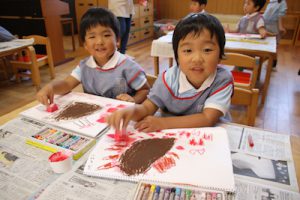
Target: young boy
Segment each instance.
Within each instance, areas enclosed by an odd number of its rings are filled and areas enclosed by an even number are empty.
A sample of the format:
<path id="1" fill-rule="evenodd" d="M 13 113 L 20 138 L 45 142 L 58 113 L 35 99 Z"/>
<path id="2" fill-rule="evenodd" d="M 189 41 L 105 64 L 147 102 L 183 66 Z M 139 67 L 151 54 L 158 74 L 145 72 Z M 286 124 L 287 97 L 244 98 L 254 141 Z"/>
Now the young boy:
<path id="1" fill-rule="evenodd" d="M 198 13 L 189 16 L 181 20 L 175 28 L 173 38 L 173 48 L 177 64 L 160 75 L 151 89 L 147 99 L 141 105 L 137 105 L 117 111 L 107 118 L 107 122 L 117 130 L 126 128 L 130 120 L 138 121 L 135 126 L 138 130 L 146 132 L 157 131 L 162 129 L 179 128 L 186 128 L 212 126 L 218 121 L 220 117 L 226 115 L 229 108 L 233 87 L 233 82 L 231 74 L 224 69 L 218 68 L 218 64 L 224 53 L 225 37 L 223 28 L 220 22 L 214 16 L 204 13 Z M 159 108 L 164 112 L 161 117 L 152 116 Z M 119 126 L 122 122 L 122 127 Z"/>
<path id="2" fill-rule="evenodd" d="M 80 23 L 80 37 L 84 44 L 84 48 L 90 53 L 90 56 L 82 60 L 78 66 L 73 70 L 71 74 L 63 80 L 53 81 L 40 90 L 37 95 L 37 100 L 46 105 L 53 103 L 54 94 L 58 94 L 62 95 L 69 92 L 80 83 L 82 84 L 84 92 L 92 94 L 131 102 L 140 103 L 144 101 L 149 91 L 149 86 L 147 82 L 146 76 L 142 68 L 136 63 L 117 51 L 117 43 L 119 40 L 119 24 L 117 19 L 109 10 L 102 8 L 90 8 L 83 16 Z"/>
<path id="3" fill-rule="evenodd" d="M 190 5 L 190 9 L 191 13 L 196 13 L 205 12 L 205 8 L 207 4 L 207 0 L 191 0 Z"/>
<path id="4" fill-rule="evenodd" d="M 259 12 L 264 6 L 266 2 L 266 0 L 245 0 L 244 5 L 244 10 L 245 16 L 241 18 L 237 25 L 237 29 L 233 31 L 229 31 L 231 32 L 235 32 L 247 34 L 255 34 L 259 33 L 262 38 L 266 38 L 267 32 L 265 28 L 265 23 L 263 17 Z"/>

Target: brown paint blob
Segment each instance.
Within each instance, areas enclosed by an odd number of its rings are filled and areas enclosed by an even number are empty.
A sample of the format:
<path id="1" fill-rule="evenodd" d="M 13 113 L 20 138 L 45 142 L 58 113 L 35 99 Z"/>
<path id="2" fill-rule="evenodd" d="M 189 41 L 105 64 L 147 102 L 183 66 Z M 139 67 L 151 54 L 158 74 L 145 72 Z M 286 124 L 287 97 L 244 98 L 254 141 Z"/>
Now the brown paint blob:
<path id="1" fill-rule="evenodd" d="M 157 160 L 163 156 L 171 149 L 175 142 L 175 138 L 154 138 L 150 139 L 140 140 L 138 141 L 133 143 L 133 145 L 122 154 L 120 158 L 120 169 L 128 175 L 130 176 L 133 175 L 137 175 L 141 173 L 143 173 L 147 171 L 151 165 L 153 163 Z"/>
<path id="2" fill-rule="evenodd" d="M 89 115 L 102 108 L 101 107 L 101 106 L 95 104 L 91 104 L 82 102 L 73 102 L 73 103 L 65 107 L 55 118 L 57 120 L 63 120 L 76 119 L 85 116 Z"/>

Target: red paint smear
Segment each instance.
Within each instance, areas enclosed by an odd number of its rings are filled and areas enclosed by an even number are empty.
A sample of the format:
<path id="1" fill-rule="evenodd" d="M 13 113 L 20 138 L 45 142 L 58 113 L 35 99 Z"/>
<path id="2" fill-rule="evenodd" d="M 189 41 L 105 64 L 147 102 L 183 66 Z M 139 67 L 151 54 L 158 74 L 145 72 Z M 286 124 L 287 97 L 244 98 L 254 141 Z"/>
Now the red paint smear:
<path id="1" fill-rule="evenodd" d="M 120 108 L 124 108 L 128 106 L 126 105 L 121 104 L 116 107 Z"/>
<path id="2" fill-rule="evenodd" d="M 177 134 L 173 133 L 168 133 L 165 135 L 171 136 L 175 136 Z"/>
<path id="3" fill-rule="evenodd" d="M 184 150 L 184 147 L 180 146 L 177 146 L 176 149 L 180 150 Z"/>
<path id="4" fill-rule="evenodd" d="M 111 155 L 107 157 L 106 157 L 102 160 L 114 160 L 119 158 L 119 154 L 115 154 L 117 155 Z"/>
<path id="5" fill-rule="evenodd" d="M 150 136 L 152 137 L 155 137 L 155 134 L 149 133 L 146 134 Z"/>
<path id="6" fill-rule="evenodd" d="M 182 131 L 180 134 L 180 136 L 186 136 L 188 139 L 191 135 L 191 133 L 190 132 Z"/>
<path id="7" fill-rule="evenodd" d="M 107 134 L 108 137 L 114 139 L 115 137 L 115 135 L 113 134 Z"/>
<path id="8" fill-rule="evenodd" d="M 105 169 L 109 169 L 114 167 L 118 165 L 112 163 L 112 162 L 105 164 L 98 167 L 97 169 L 100 170 Z"/>
<path id="9" fill-rule="evenodd" d="M 199 141 L 199 145 L 202 145 L 200 146 L 204 145 L 204 142 L 200 137 Z"/>
<path id="10" fill-rule="evenodd" d="M 102 123 L 106 123 L 106 116 L 101 116 L 97 121 L 97 122 Z"/>
<path id="11" fill-rule="evenodd" d="M 176 164 L 174 159 L 171 157 L 163 157 L 161 158 L 153 164 L 153 167 L 158 171 L 161 173 L 165 172 L 168 169 L 174 166 L 176 165 L 174 164 Z"/>
<path id="12" fill-rule="evenodd" d="M 123 147 L 119 147 L 113 146 L 114 147 L 107 148 L 104 150 L 115 151 L 119 151 L 123 149 Z"/>
<path id="13" fill-rule="evenodd" d="M 110 113 L 111 113 L 119 109 L 115 107 L 111 107 L 113 108 L 110 108 L 106 111 Z"/>
<path id="14" fill-rule="evenodd" d="M 211 134 L 204 134 L 203 137 L 203 139 L 208 140 L 209 140 L 213 141 L 213 138 Z"/>
<path id="15" fill-rule="evenodd" d="M 189 143 L 190 145 L 194 145 L 194 146 L 198 144 L 196 143 L 195 139 L 191 139 Z"/>
<path id="16" fill-rule="evenodd" d="M 178 160 L 179 158 L 178 154 L 177 154 L 173 152 L 170 152 L 167 154 L 175 156 Z"/>

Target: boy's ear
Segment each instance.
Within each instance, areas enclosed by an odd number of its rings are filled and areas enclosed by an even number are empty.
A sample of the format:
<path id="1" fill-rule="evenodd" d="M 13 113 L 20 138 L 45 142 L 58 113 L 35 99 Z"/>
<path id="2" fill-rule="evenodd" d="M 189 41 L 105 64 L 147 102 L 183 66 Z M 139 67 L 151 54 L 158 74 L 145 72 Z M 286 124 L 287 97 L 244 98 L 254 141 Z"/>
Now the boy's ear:
<path id="1" fill-rule="evenodd" d="M 117 48 L 119 49 L 120 48 L 121 38 L 119 36 L 116 41 Z"/>

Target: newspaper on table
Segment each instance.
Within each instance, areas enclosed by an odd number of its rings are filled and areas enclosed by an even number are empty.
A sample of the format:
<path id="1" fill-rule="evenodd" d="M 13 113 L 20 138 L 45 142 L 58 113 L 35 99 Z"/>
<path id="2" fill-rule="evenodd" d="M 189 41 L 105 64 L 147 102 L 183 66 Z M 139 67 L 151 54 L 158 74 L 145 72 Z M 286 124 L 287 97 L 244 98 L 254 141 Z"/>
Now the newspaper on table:
<path id="1" fill-rule="evenodd" d="M 235 178 L 236 190 L 235 196 L 235 200 L 299 200 L 300 198 L 300 194 L 298 193 L 289 191 L 274 187 L 266 186 L 268 185 L 263 185 Z"/>
<path id="2" fill-rule="evenodd" d="M 13 133 L 20 129 L 14 129 L 13 123 L 16 122 L 15 127 L 17 127 L 16 123 L 17 124 L 23 127 L 31 125 L 25 123 L 21 124 L 20 119 L 11 121 L 11 122 L 0 127 L 0 197 L 1 200 L 10 199 L 18 200 L 19 199 L 28 199 L 33 193 L 37 191 L 46 184 L 51 182 L 58 176 L 53 173 L 48 162 L 48 158 L 51 152 L 44 151 L 29 145 L 25 145 L 25 138 L 20 135 L 15 133 Z M 32 129 L 28 128 L 31 130 L 35 130 L 34 128 Z"/>
<path id="3" fill-rule="evenodd" d="M 261 130 L 260 129 L 243 126 L 238 126 L 230 124 L 222 124 L 221 126 L 226 129 L 229 137 L 231 151 L 231 155 L 235 177 L 239 177 L 239 180 L 251 181 L 255 183 L 266 185 L 266 187 L 276 187 L 282 190 L 299 191 L 292 155 L 290 140 L 288 135 L 283 135 Z M 250 134 L 254 146 L 249 145 L 249 136 Z"/>
<path id="4" fill-rule="evenodd" d="M 4 52 L 7 51 L 20 47 L 32 45 L 34 43 L 34 39 L 32 38 L 28 39 L 16 39 L 6 42 L 1 42 L 0 45 L 0 52 Z"/>
<path id="5" fill-rule="evenodd" d="M 89 200 L 91 199 L 108 200 L 112 199 L 117 200 L 129 200 L 133 199 L 135 190 L 137 185 L 136 183 L 115 180 L 99 178 L 90 177 L 83 174 L 84 165 L 87 159 L 87 155 L 86 155 L 78 161 L 77 161 L 72 170 L 62 175 L 57 179 L 43 191 L 39 194 L 36 194 L 38 200 L 54 200 L 58 199 L 63 200 Z"/>
<path id="6" fill-rule="evenodd" d="M 228 124 L 224 124 L 223 127 L 227 129 L 228 134 L 229 138 L 231 151 L 242 152 L 250 155 L 259 156 L 266 158 L 275 160 L 279 160 L 292 161 L 292 153 L 291 148 L 290 139 L 289 135 L 279 134 L 259 129 L 255 128 L 239 126 L 236 126 Z M 249 145 L 249 137 L 251 137 L 254 146 Z"/>

